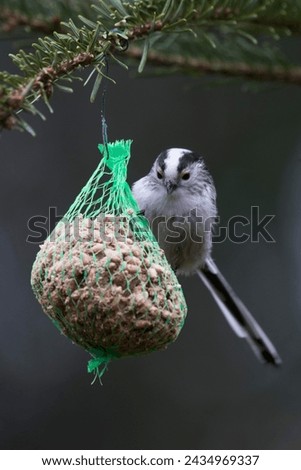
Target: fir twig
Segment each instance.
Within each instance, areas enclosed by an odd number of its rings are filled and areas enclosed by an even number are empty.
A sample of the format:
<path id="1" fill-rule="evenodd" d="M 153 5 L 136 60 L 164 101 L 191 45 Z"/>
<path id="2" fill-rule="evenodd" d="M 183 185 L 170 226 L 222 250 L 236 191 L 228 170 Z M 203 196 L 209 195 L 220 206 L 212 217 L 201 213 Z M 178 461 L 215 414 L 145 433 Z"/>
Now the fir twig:
<path id="1" fill-rule="evenodd" d="M 58 16 L 54 16 L 46 19 L 31 17 L 25 14 L 7 7 L 0 9 L 0 29 L 4 32 L 8 33 L 19 27 L 26 27 L 33 31 L 41 32 L 45 34 L 50 34 L 56 31 L 60 31 L 61 29 L 60 24 L 61 20 Z"/>
<path id="2" fill-rule="evenodd" d="M 150 51 L 148 54 L 148 62 L 154 66 L 165 67 L 170 69 L 171 67 L 181 73 L 186 73 L 188 72 L 197 76 L 206 75 L 221 75 L 250 80 L 270 82 L 280 82 L 297 85 L 301 85 L 301 67 L 296 67 L 274 66 L 264 65 L 259 63 L 250 65 L 242 62 L 210 61 L 203 58 L 184 57 L 180 55 L 172 54 L 167 55 L 156 51 Z M 139 47 L 132 47 L 126 53 L 128 57 L 140 61 L 144 52 Z"/>
<path id="3" fill-rule="evenodd" d="M 25 27 L 25 31 L 53 32 L 53 36 L 38 39 L 31 52 L 22 51 L 11 57 L 21 71 L 21 75 L 12 75 L 6 72 L 0 72 L 0 128 L 29 128 L 19 111 L 42 115 L 35 105 L 41 97 L 51 111 L 50 101 L 55 85 L 62 91 L 71 92 L 72 88 L 63 84 L 64 79 L 71 84 L 78 69 L 88 66 L 91 70 L 86 83 L 94 79 L 90 101 L 94 101 L 103 76 L 107 57 L 112 57 L 120 65 L 126 66 L 115 54 L 130 47 L 123 57 L 139 60 L 138 69 L 141 73 L 148 62 L 162 70 L 200 75 L 220 74 L 225 76 L 260 81 L 272 81 L 301 85 L 301 66 L 292 63 L 275 43 L 282 35 L 301 34 L 301 0 L 290 1 L 286 0 L 145 0 L 94 0 L 91 8 L 85 0 L 55 0 L 41 3 L 36 0 L 1 0 L 4 6 L 0 12 L 0 31 L 10 32 L 19 26 Z M 65 20 L 70 17 L 69 21 L 59 23 L 58 18 Z M 78 27 L 78 16 L 83 25 Z M 135 41 L 139 46 L 132 46 Z"/>

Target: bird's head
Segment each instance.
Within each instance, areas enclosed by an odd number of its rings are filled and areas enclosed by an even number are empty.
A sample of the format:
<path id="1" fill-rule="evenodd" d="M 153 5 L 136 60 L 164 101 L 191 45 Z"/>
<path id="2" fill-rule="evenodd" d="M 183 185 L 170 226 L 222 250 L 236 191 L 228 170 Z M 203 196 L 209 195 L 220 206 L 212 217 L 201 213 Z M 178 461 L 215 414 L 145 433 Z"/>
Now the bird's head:
<path id="1" fill-rule="evenodd" d="M 205 169 L 203 158 L 198 154 L 188 149 L 176 148 L 171 148 L 160 153 L 155 162 L 151 172 L 153 177 L 156 181 L 157 185 L 165 189 L 167 195 L 171 197 L 180 192 L 190 191 L 201 182 Z"/>

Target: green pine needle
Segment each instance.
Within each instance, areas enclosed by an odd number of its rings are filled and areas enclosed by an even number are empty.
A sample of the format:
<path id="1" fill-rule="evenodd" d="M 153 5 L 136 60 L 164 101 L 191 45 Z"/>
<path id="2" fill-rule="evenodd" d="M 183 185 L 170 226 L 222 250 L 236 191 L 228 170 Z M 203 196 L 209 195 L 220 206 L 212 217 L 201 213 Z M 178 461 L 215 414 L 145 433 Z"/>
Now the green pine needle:
<path id="1" fill-rule="evenodd" d="M 1 0 L 0 19 L 0 38 L 12 35 L 19 29 L 28 37 L 38 30 L 40 34 L 30 48 L 9 55 L 20 71 L 19 75 L 0 71 L 0 127 L 25 129 L 33 134 L 32 130 L 19 115 L 20 110 L 43 117 L 34 104 L 42 99 L 50 112 L 54 112 L 50 104 L 54 89 L 71 93 L 73 80 L 79 78 L 78 73 L 84 68 L 88 68 L 88 77 L 83 85 L 89 83 L 93 75 L 97 74 L 91 92 L 90 99 L 93 103 L 101 86 L 106 60 L 111 60 L 125 68 L 134 60 L 140 74 L 144 71 L 148 64 L 153 64 L 159 74 L 185 73 L 200 77 L 206 74 L 239 77 L 260 82 L 273 81 L 301 84 L 301 64 L 295 63 L 287 55 L 282 39 L 290 35 L 299 37 L 301 33 L 301 0 L 120 0 L 92 0 L 92 6 L 85 0 L 54 0 L 50 2 L 41 2 L 37 0 Z M 13 19 L 15 26 L 11 27 Z"/>

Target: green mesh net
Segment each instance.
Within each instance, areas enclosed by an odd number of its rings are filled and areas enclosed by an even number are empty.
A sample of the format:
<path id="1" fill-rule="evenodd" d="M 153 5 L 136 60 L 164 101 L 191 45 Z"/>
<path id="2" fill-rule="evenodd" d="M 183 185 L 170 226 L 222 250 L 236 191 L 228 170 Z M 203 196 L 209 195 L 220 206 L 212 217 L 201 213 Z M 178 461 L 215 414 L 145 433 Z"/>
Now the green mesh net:
<path id="1" fill-rule="evenodd" d="M 101 377 L 110 360 L 125 356 L 142 354 L 162 349 L 177 338 L 186 317 L 186 305 L 182 290 L 175 275 L 155 239 L 146 220 L 141 214 L 127 182 L 127 166 L 130 156 L 131 141 L 118 141 L 98 146 L 103 156 L 98 166 L 65 215 L 42 245 L 33 265 L 31 280 L 33 290 L 44 311 L 63 334 L 92 354 L 87 370 Z"/>

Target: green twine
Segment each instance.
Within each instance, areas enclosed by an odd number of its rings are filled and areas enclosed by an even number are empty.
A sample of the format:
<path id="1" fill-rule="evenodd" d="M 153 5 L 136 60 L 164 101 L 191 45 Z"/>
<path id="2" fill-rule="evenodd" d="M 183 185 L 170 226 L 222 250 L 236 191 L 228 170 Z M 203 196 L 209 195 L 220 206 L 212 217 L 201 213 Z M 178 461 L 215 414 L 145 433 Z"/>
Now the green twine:
<path id="1" fill-rule="evenodd" d="M 106 371 L 111 360 L 118 358 L 119 356 L 118 354 L 110 352 L 104 349 L 97 350 L 90 350 L 89 353 L 94 357 L 88 361 L 87 368 L 88 373 L 94 373 L 95 377 L 91 384 L 93 384 L 98 377 L 99 381 Z"/>

